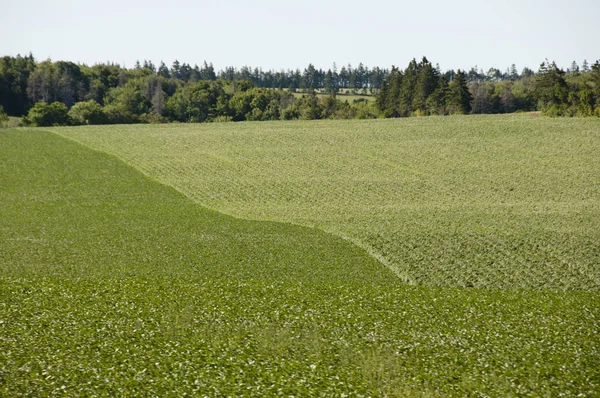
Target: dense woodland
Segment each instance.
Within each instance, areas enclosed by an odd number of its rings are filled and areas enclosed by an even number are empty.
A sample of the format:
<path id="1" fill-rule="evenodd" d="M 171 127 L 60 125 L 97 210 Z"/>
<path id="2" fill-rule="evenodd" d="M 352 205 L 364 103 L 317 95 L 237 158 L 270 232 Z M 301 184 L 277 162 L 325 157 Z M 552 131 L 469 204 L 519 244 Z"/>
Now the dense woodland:
<path id="1" fill-rule="evenodd" d="M 504 72 L 494 67 L 485 72 L 475 67 L 468 71 L 444 71 L 424 58 L 419 61 L 413 59 L 404 70 L 394 66 L 390 69 L 370 68 L 360 64 L 356 68 L 350 65 L 323 70 L 310 65 L 303 70 L 267 71 L 257 68 L 243 67 L 239 69 L 228 67 L 218 72 L 206 61 L 201 67 L 176 61 L 169 67 L 162 63 L 157 67 L 150 61 L 138 62 L 132 69 L 113 64 L 82 65 L 64 61 L 53 62 L 49 60 L 38 62 L 31 55 L 0 58 L 0 121 L 8 115 L 23 116 L 22 123 L 26 125 L 59 125 L 266 120 L 371 118 L 480 113 L 507 113 L 523 111 L 538 111 L 551 116 L 600 116 L 600 60 L 591 65 L 584 61 L 580 67 L 575 61 L 566 72 L 552 62 L 544 61 L 537 71 L 525 68 L 519 73 L 514 64 Z M 365 97 L 348 97 L 348 93 Z"/>

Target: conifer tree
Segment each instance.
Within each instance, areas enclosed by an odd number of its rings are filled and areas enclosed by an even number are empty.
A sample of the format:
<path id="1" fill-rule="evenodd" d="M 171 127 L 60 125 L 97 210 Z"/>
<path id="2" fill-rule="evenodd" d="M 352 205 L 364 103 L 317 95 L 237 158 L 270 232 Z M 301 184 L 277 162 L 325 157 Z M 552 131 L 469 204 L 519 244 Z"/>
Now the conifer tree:
<path id="1" fill-rule="evenodd" d="M 564 76 L 565 72 L 557 67 L 556 63 L 543 62 L 540 66 L 536 79 L 535 89 L 538 99 L 538 108 L 543 111 L 550 110 L 553 115 L 560 115 L 564 114 L 568 99 L 569 89 Z"/>
<path id="2" fill-rule="evenodd" d="M 418 70 L 412 107 L 413 111 L 419 111 L 423 113 L 429 113 L 427 110 L 426 100 L 435 90 L 437 86 L 439 78 L 434 67 L 432 65 L 424 56 L 418 66 Z"/>
<path id="3" fill-rule="evenodd" d="M 436 88 L 432 94 L 427 98 L 426 103 L 428 110 L 429 114 L 446 115 L 446 100 L 448 93 L 448 80 L 446 75 L 442 74 L 438 80 L 438 84 Z"/>
<path id="4" fill-rule="evenodd" d="M 415 88 L 417 83 L 418 67 L 417 63 L 415 59 L 413 59 L 405 70 L 403 75 L 400 94 L 399 112 L 400 116 L 404 117 L 409 116 L 414 111 L 413 106 L 413 99 L 415 92 Z"/>
<path id="5" fill-rule="evenodd" d="M 170 78 L 171 76 L 168 67 L 163 63 L 165 62 L 161 61 L 160 65 L 157 71 L 157 74 L 166 78 Z"/>
<path id="6" fill-rule="evenodd" d="M 471 112 L 472 106 L 471 107 L 472 96 L 467 85 L 466 76 L 464 72 L 459 69 L 456 73 L 452 82 L 449 83 L 446 99 L 446 105 L 450 114 L 467 114 Z"/>

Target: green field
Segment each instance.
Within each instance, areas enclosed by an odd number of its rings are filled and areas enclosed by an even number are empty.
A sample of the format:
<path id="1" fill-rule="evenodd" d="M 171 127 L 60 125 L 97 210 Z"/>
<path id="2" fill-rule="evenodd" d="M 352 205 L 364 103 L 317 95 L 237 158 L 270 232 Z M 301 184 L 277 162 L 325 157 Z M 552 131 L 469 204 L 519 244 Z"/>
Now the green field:
<path id="1" fill-rule="evenodd" d="M 545 119 L 523 116 L 484 116 L 480 117 L 412 118 L 407 120 L 278 122 L 268 123 L 151 126 L 63 128 L 52 131 L 115 156 L 159 182 L 173 187 L 204 206 L 244 219 L 279 221 L 318 228 L 355 243 L 395 271 L 403 281 L 420 285 L 501 288 L 600 289 L 600 161 L 600 121 L 596 119 Z"/>
<path id="2" fill-rule="evenodd" d="M 595 396 L 600 394 L 600 308 L 598 256 L 600 120 L 497 117 L 417 118 L 406 120 L 246 123 L 202 125 L 125 126 L 3 130 L 0 134 L 0 396 L 278 396 Z"/>

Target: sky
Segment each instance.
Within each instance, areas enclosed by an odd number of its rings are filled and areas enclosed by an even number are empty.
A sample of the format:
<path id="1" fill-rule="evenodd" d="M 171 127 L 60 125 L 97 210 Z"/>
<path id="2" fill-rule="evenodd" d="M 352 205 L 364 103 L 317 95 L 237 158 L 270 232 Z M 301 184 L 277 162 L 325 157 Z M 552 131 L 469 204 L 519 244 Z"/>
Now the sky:
<path id="1" fill-rule="evenodd" d="M 590 64 L 600 58 L 600 0 L 501 0 L 355 1 L 304 0 L 293 2 L 270 0 L 161 0 L 85 0 L 0 0 L 0 56 L 32 53 L 37 60 L 64 60 L 88 64 L 111 62 L 130 67 L 138 60 L 150 60 L 157 65 L 163 60 L 169 67 L 175 59 L 191 64 L 213 63 L 216 68 L 248 66 L 274 70 L 304 68 L 310 63 L 324 69 L 362 62 L 366 66 L 388 68 L 394 65 L 404 68 L 412 58 L 426 57 L 444 70 L 477 67 L 485 71 L 491 67 L 504 70 L 514 63 L 519 71 L 525 66 L 535 70 L 547 59 L 566 69 L 575 60 L 580 66 L 585 58 Z"/>

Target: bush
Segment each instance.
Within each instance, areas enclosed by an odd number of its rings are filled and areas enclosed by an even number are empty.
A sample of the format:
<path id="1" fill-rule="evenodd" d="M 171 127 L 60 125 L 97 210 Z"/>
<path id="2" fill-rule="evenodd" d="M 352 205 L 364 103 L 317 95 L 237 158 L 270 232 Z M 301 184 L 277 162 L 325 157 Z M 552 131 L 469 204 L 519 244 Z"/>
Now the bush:
<path id="1" fill-rule="evenodd" d="M 260 121 L 264 120 L 264 113 L 261 109 L 257 108 L 255 108 L 251 110 L 253 111 L 247 113 L 246 116 L 246 120 L 251 121 Z"/>
<path id="2" fill-rule="evenodd" d="M 29 111 L 28 115 L 22 119 L 25 125 L 38 126 L 61 126 L 68 125 L 70 121 L 67 106 L 60 102 L 55 102 L 48 104 L 45 102 L 37 102 Z"/>
<path id="3" fill-rule="evenodd" d="M 281 115 L 281 119 L 284 120 L 291 120 L 298 119 L 300 115 L 300 113 L 296 105 L 292 105 L 282 110 Z"/>
<path id="4" fill-rule="evenodd" d="M 106 116 L 108 124 L 132 124 L 138 122 L 137 116 L 128 111 L 121 106 L 117 105 L 108 105 L 104 107 L 104 112 Z"/>
<path id="5" fill-rule="evenodd" d="M 568 113 L 568 111 L 564 105 L 559 105 L 553 104 L 546 108 L 547 109 L 542 110 L 542 114 L 546 116 L 552 117 L 569 116 L 573 116 Z"/>
<path id="6" fill-rule="evenodd" d="M 94 100 L 90 100 L 85 102 L 78 102 L 69 110 L 68 114 L 73 124 L 80 125 L 85 125 L 106 124 L 108 121 L 107 117 L 101 105 Z"/>
<path id="7" fill-rule="evenodd" d="M 377 118 L 377 112 L 374 106 L 373 106 L 368 102 L 359 102 L 353 105 L 356 109 L 356 116 L 354 116 L 358 119 L 373 119 Z"/>

